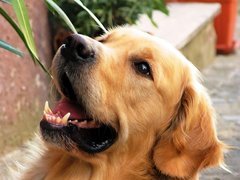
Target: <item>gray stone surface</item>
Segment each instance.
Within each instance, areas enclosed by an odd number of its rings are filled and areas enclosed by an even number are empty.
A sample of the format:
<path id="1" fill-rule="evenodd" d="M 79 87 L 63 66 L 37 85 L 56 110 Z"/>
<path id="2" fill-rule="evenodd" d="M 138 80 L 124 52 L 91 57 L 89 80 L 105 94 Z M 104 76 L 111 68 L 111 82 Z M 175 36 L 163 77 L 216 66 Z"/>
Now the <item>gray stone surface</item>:
<path id="1" fill-rule="evenodd" d="M 213 21 L 211 21 L 204 26 L 195 37 L 194 37 L 182 48 L 180 50 L 188 60 L 189 60 L 200 70 L 212 63 L 215 59 L 216 55 L 216 34 Z"/>
<path id="2" fill-rule="evenodd" d="M 219 138 L 223 141 L 228 145 L 232 146 L 235 148 L 228 151 L 225 156 L 225 162 L 227 166 L 232 172 L 232 174 L 220 168 L 208 170 L 204 172 L 201 179 L 206 180 L 240 180 L 240 49 L 235 54 L 226 56 L 217 56 L 216 61 L 212 65 L 207 68 L 203 70 L 204 80 L 204 84 L 208 89 L 217 113 L 217 122 L 218 132 Z"/>
<path id="3" fill-rule="evenodd" d="M 216 15 L 220 12 L 220 4 L 216 3 L 168 3 L 169 14 L 168 16 L 158 11 L 154 11 L 153 15 L 153 19 L 156 23 L 158 27 L 154 26 L 146 15 L 141 16 L 139 21 L 137 24 L 137 28 L 141 29 L 141 30 L 149 32 L 161 38 L 165 39 L 177 48 L 180 49 L 184 47 L 188 43 L 201 31 L 203 27 L 214 19 Z"/>
<path id="4" fill-rule="evenodd" d="M 235 54 L 227 55 L 219 55 L 213 64 L 202 71 L 204 76 L 204 84 L 208 89 L 217 113 L 218 126 L 218 134 L 220 139 L 224 141 L 228 145 L 233 146 L 233 148 L 228 151 L 225 156 L 225 163 L 232 172 L 233 173 L 229 173 L 220 168 L 207 170 L 203 173 L 200 179 L 203 180 L 240 180 L 240 48 L 238 47 Z M 237 25 L 236 38 L 240 41 L 240 7 L 237 21 Z M 238 5 L 240 5 L 240 0 L 239 1 Z"/>

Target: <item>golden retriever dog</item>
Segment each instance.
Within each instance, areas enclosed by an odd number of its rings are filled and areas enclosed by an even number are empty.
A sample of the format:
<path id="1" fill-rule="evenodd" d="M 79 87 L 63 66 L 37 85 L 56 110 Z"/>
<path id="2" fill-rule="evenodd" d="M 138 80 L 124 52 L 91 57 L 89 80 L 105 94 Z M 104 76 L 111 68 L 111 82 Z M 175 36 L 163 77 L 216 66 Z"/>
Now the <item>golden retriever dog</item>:
<path id="1" fill-rule="evenodd" d="M 191 180 L 199 178 L 199 172 L 206 167 L 220 165 L 223 161 L 223 144 L 218 140 L 216 132 L 214 110 L 205 89 L 200 83 L 198 70 L 177 50 L 165 41 L 151 35 L 129 27 L 120 27 L 112 30 L 100 37 L 93 39 L 83 35 L 75 34 L 68 37 L 55 55 L 52 65 L 52 71 L 55 86 L 61 95 L 61 100 L 57 102 L 54 108 L 50 109 L 46 102 L 43 118 L 40 123 L 40 129 L 43 142 L 41 155 L 24 174 L 21 179 L 26 180 L 60 180 L 143 180 L 157 179 L 170 180 Z"/>

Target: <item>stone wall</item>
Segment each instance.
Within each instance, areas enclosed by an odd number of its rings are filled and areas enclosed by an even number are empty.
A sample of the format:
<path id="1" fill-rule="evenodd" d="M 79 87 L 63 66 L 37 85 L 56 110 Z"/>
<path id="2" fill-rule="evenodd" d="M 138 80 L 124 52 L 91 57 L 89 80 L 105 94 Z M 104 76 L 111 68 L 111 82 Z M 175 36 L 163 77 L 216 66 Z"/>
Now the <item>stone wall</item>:
<path id="1" fill-rule="evenodd" d="M 184 56 L 188 59 L 200 70 L 206 67 L 214 61 L 216 54 L 216 35 L 213 23 L 214 22 L 210 21 L 204 26 L 199 31 L 196 36 L 183 47 L 179 50 L 184 54 Z"/>
<path id="2" fill-rule="evenodd" d="M 23 43 L 14 30 L 3 17 L 0 16 L 0 39 L 8 42 L 19 49 L 24 52 L 24 57 L 21 58 L 5 50 L 0 48 L 0 155 L 9 151 L 23 143 L 26 139 L 30 137 L 36 129 L 42 114 L 43 104 L 47 98 L 48 94 L 49 79 L 45 73 L 36 65 L 32 61 Z M 37 1 L 25 0 L 31 20 L 30 22 L 33 28 L 35 41 L 36 41 L 37 49 L 39 56 L 43 63 L 49 67 L 52 56 L 51 40 L 47 15 L 47 11 L 43 1 Z M 8 12 L 12 18 L 14 14 L 11 5 L 0 2 L 0 6 Z"/>

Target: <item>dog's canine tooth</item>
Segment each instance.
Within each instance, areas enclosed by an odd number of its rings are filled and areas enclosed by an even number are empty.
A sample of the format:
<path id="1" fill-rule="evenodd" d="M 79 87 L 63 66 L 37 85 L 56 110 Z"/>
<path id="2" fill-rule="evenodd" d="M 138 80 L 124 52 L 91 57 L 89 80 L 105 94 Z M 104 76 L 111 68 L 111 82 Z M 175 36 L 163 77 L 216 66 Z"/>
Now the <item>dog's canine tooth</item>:
<path id="1" fill-rule="evenodd" d="M 48 114 L 47 113 L 53 114 L 52 113 L 52 112 L 49 106 L 49 104 L 47 100 L 45 103 L 44 109 L 44 113 Z"/>
<path id="2" fill-rule="evenodd" d="M 68 113 L 62 118 L 62 122 L 63 124 L 67 124 L 68 119 L 70 116 L 70 112 Z"/>
<path id="3" fill-rule="evenodd" d="M 47 119 L 47 115 L 44 111 L 43 118 L 43 119 Z"/>

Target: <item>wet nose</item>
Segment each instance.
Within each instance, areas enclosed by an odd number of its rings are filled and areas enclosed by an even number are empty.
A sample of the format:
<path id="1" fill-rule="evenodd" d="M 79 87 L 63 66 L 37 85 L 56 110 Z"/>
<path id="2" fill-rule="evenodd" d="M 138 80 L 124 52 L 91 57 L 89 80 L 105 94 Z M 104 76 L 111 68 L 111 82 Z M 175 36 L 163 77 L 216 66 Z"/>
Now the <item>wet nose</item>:
<path id="1" fill-rule="evenodd" d="M 81 35 L 75 34 L 70 36 L 65 39 L 63 44 L 61 48 L 61 53 L 64 58 L 68 61 L 77 62 L 77 61 L 86 62 L 90 62 L 94 60 L 94 56 L 95 54 L 90 42 L 84 37 Z"/>

